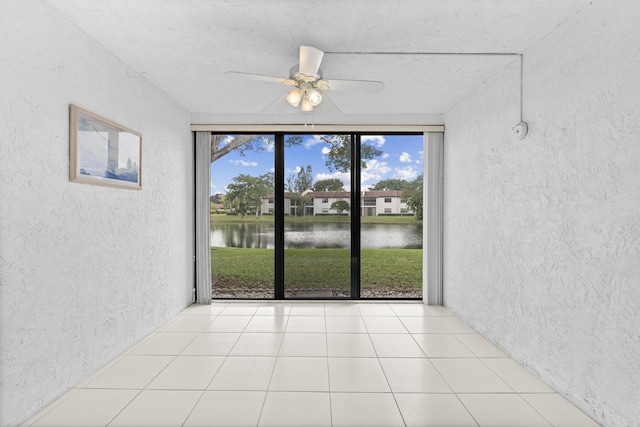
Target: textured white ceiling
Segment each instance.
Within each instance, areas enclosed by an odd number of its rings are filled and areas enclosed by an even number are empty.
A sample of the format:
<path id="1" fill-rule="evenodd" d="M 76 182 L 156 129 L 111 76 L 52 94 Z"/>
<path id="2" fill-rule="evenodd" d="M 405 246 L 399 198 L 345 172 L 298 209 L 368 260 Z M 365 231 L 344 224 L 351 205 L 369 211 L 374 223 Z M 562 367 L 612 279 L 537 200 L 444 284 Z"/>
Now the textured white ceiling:
<path id="1" fill-rule="evenodd" d="M 299 45 L 307 44 L 327 52 L 322 64 L 325 79 L 383 80 L 386 87 L 380 95 L 333 91 L 328 94 L 344 114 L 314 112 L 318 122 L 380 121 L 424 124 L 434 120 L 493 74 L 516 60 L 517 56 L 482 55 L 462 56 L 454 55 L 432 56 L 423 53 L 523 53 L 570 16 L 588 5 L 590 0 L 316 0 L 311 1 L 289 0 L 105 0 L 100 2 L 81 0 L 46 0 L 99 42 L 193 113 L 193 122 L 264 123 L 298 123 L 305 114 L 295 109 L 276 114 L 262 111 L 288 89 L 282 85 L 232 79 L 223 75 L 227 70 L 287 77 L 290 68 L 297 63 Z"/>

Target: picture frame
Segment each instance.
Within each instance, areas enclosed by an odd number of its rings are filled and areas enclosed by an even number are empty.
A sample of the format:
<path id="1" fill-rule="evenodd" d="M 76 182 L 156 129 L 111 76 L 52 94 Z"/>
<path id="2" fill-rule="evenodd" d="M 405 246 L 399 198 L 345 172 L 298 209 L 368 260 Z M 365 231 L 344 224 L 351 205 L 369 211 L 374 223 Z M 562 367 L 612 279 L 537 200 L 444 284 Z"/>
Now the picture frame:
<path id="1" fill-rule="evenodd" d="M 142 135 L 134 131 L 74 105 L 70 105 L 70 181 L 80 183 L 138 190 L 142 189 L 141 173 L 142 149 Z"/>

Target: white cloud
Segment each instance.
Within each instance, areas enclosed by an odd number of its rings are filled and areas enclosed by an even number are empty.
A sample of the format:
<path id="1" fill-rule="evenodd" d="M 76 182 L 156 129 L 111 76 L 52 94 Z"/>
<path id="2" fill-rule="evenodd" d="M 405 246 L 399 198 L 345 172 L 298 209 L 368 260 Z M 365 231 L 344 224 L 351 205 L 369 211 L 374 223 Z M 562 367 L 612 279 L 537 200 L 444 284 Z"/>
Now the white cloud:
<path id="1" fill-rule="evenodd" d="M 406 152 L 402 152 L 400 156 L 399 157 L 399 161 L 404 163 L 408 163 L 411 162 L 411 158 L 410 154 Z"/>
<path id="2" fill-rule="evenodd" d="M 367 166 L 365 170 L 371 172 L 375 172 L 381 174 L 385 174 L 391 171 L 391 167 L 389 167 L 387 162 L 382 162 L 375 159 L 371 160 L 368 160 L 366 163 Z"/>
<path id="3" fill-rule="evenodd" d="M 419 174 L 412 166 L 408 166 L 404 168 L 396 168 L 392 178 L 397 179 L 404 179 L 408 181 L 411 181 L 415 179 Z"/>
<path id="4" fill-rule="evenodd" d="M 386 159 L 390 157 L 390 154 L 388 153 L 383 153 L 381 156 L 382 159 Z"/>
<path id="5" fill-rule="evenodd" d="M 327 173 L 318 173 L 315 177 L 316 181 L 322 180 L 333 179 L 338 179 L 342 181 L 344 185 L 345 191 L 350 191 L 351 177 L 350 173 L 335 172 L 331 174 Z"/>
<path id="6" fill-rule="evenodd" d="M 372 180 L 378 181 L 384 178 L 384 175 L 388 173 L 392 170 L 388 165 L 387 162 L 381 162 L 375 159 L 366 161 L 367 167 L 361 171 L 361 179 L 362 183 Z"/>
<path id="7" fill-rule="evenodd" d="M 274 147 L 275 145 L 273 140 L 270 140 L 266 138 L 263 138 L 263 147 L 264 151 L 271 152 L 273 152 L 274 151 Z"/>
<path id="8" fill-rule="evenodd" d="M 309 149 L 316 145 L 327 143 L 321 139 L 321 135 L 314 135 L 310 138 L 306 139 L 304 144 L 305 148 Z"/>
<path id="9" fill-rule="evenodd" d="M 255 167 L 259 164 L 258 163 L 254 161 L 248 162 L 244 160 L 229 160 L 229 163 L 239 166 L 250 167 Z"/>
<path id="10" fill-rule="evenodd" d="M 363 183 L 369 181 L 379 181 L 383 178 L 380 175 L 368 172 L 367 172 L 363 170 L 361 173 L 361 182 Z"/>
<path id="11" fill-rule="evenodd" d="M 363 135 L 361 138 L 361 142 L 366 142 L 370 141 L 374 142 L 377 147 L 382 147 L 385 143 L 386 141 L 383 135 Z"/>
<path id="12" fill-rule="evenodd" d="M 224 137 L 220 143 L 219 148 L 223 148 L 224 147 L 234 139 L 234 137 L 230 135 L 228 135 Z"/>
<path id="13" fill-rule="evenodd" d="M 321 151 L 323 155 L 328 155 L 326 154 L 330 153 L 331 149 L 330 148 L 325 146 L 325 147 L 322 148 Z"/>

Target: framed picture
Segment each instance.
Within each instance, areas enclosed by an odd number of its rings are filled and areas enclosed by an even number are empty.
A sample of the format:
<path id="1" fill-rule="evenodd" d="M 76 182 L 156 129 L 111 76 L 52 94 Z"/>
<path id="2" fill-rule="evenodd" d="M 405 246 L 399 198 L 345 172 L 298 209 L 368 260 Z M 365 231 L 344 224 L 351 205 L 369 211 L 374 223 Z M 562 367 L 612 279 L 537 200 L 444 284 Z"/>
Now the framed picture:
<path id="1" fill-rule="evenodd" d="M 141 148 L 142 138 L 140 134 L 71 104 L 70 109 L 70 180 L 75 182 L 131 189 L 141 189 Z"/>

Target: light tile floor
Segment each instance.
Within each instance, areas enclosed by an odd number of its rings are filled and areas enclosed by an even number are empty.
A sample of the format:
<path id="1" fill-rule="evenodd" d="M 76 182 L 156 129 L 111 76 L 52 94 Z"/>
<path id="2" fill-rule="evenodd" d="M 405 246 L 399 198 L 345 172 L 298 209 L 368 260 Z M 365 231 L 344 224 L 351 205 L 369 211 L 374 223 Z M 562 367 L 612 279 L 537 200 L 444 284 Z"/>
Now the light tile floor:
<path id="1" fill-rule="evenodd" d="M 287 426 L 382 427 L 405 426 L 527 426 L 587 427 L 598 425 L 525 369 L 442 307 L 430 307 L 418 303 L 320 302 L 240 302 L 230 301 L 190 307 L 28 421 L 23 426 L 190 426 Z"/>

